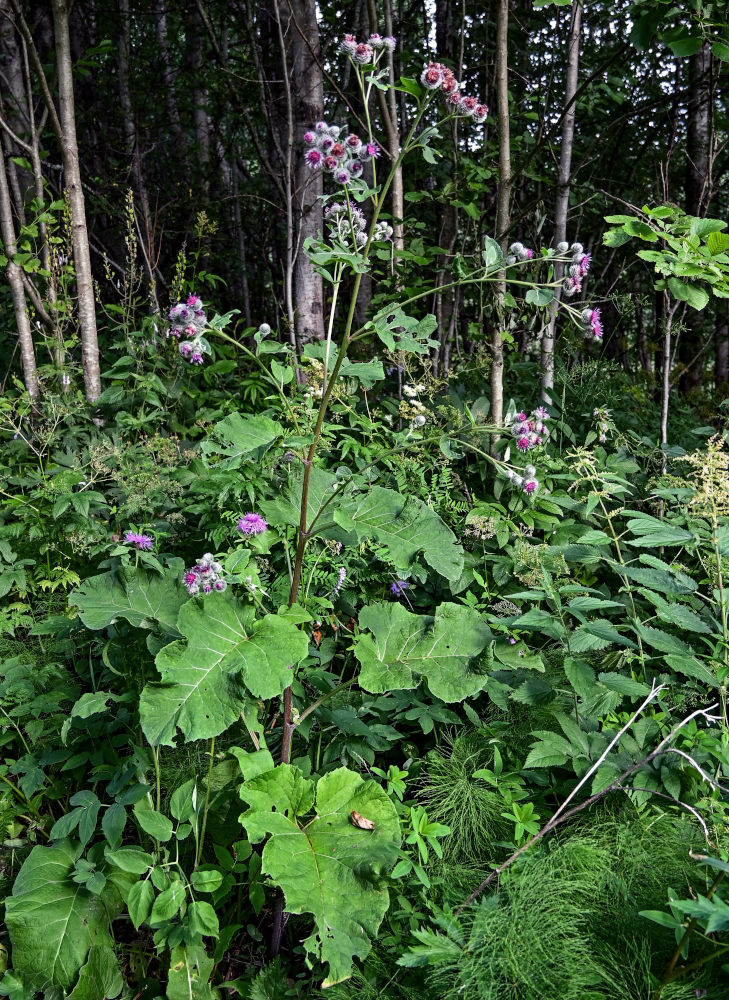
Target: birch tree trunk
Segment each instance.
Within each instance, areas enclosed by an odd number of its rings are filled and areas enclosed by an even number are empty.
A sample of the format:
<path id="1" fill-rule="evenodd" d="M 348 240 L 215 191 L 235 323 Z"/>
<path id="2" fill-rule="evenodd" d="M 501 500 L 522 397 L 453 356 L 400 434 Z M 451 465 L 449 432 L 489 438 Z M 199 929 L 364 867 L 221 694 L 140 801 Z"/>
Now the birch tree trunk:
<path id="1" fill-rule="evenodd" d="M 581 0 L 575 0 L 572 6 L 568 43 L 567 64 L 564 111 L 558 172 L 558 185 L 555 208 L 554 244 L 566 242 L 567 223 L 570 189 L 571 169 L 576 111 L 575 97 L 578 83 L 582 9 Z M 561 288 L 560 284 L 554 289 L 554 298 L 551 304 L 549 323 L 542 340 L 541 363 L 542 367 L 541 386 L 541 398 L 546 404 L 551 402 L 550 391 L 554 386 L 554 347 Z M 564 273 L 564 264 L 555 264 L 555 281 L 561 281 Z"/>
<path id="2" fill-rule="evenodd" d="M 4 157 L 0 157 L 0 232 L 5 253 L 9 260 L 6 270 L 11 292 L 20 345 L 24 381 L 30 397 L 34 400 L 39 398 L 40 392 L 37 376 L 33 342 L 23 283 L 22 270 L 13 260 L 17 250 L 11 199 Z"/>
<path id="3" fill-rule="evenodd" d="M 78 315 L 86 399 L 92 403 L 101 395 L 100 369 L 95 305 L 84 197 L 81 180 L 74 109 L 74 97 L 69 27 L 69 9 L 67 0 L 52 0 L 58 82 L 60 135 L 67 194 L 72 217 L 72 235 L 78 306 Z"/>
<path id="4" fill-rule="evenodd" d="M 511 166 L 508 77 L 508 42 L 509 0 L 498 0 L 496 47 L 496 76 L 497 120 L 499 147 L 499 181 L 497 191 L 496 236 L 505 253 L 510 226 Z M 504 361 L 502 328 L 505 318 L 505 299 L 506 289 L 505 272 L 502 271 L 496 286 L 496 318 L 491 339 L 492 368 L 491 373 L 491 421 L 499 428 L 503 422 L 503 375 Z"/>

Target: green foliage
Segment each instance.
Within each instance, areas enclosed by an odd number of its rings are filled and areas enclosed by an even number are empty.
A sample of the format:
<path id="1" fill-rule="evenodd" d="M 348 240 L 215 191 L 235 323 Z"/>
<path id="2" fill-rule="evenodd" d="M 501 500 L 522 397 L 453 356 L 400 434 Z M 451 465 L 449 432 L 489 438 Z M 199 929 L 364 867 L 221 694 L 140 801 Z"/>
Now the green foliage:
<path id="1" fill-rule="evenodd" d="M 341 767 L 320 779 L 316 787 L 297 769 L 284 764 L 247 780 L 240 793 L 249 808 L 240 818 L 254 844 L 269 835 L 262 856 L 262 867 L 283 890 L 289 912 L 313 914 L 317 931 L 304 941 L 307 952 L 329 965 L 325 986 L 349 977 L 352 957 L 365 958 L 388 906 L 388 890 L 377 887 L 377 879 L 394 861 L 394 849 L 399 845 L 400 833 L 396 810 L 380 787 Z M 365 827 L 358 816 L 373 825 Z M 315 818 L 307 818 L 313 807 Z"/>

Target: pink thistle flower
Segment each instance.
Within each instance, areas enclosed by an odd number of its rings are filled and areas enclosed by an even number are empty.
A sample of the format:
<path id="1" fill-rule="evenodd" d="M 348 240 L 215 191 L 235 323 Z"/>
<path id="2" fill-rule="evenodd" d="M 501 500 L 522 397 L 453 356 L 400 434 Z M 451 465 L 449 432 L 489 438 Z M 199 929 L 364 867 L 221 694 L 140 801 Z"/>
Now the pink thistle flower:
<path id="1" fill-rule="evenodd" d="M 321 153 L 316 149 L 311 149 L 306 152 L 305 160 L 310 169 L 315 170 L 321 166 L 323 158 Z"/>
<path id="2" fill-rule="evenodd" d="M 358 151 L 362 143 L 360 139 L 356 134 L 352 133 L 346 138 L 345 143 L 346 147 L 354 153 Z"/>
<path id="3" fill-rule="evenodd" d="M 153 537 L 127 530 L 124 535 L 124 543 L 143 551 L 148 551 L 152 549 L 154 544 Z"/>
<path id="4" fill-rule="evenodd" d="M 394 51 L 396 47 L 396 38 L 393 36 L 385 36 L 382 40 L 382 47 L 389 51 Z"/>
<path id="5" fill-rule="evenodd" d="M 377 48 L 381 46 L 382 40 L 382 36 L 378 33 L 372 33 L 369 37 L 368 42 L 372 48 Z"/>
<path id="6" fill-rule="evenodd" d="M 349 170 L 345 167 L 338 167 L 334 173 L 334 178 L 339 184 L 345 185 L 349 183 L 350 179 L 350 174 Z"/>
<path id="7" fill-rule="evenodd" d="M 474 111 L 473 116 L 474 121 L 478 124 L 483 123 L 486 119 L 488 115 L 488 106 L 484 104 L 479 104 Z"/>
<path id="8" fill-rule="evenodd" d="M 525 248 L 524 252 L 524 256 L 526 260 L 532 259 L 534 255 L 534 251 L 532 249 L 526 248 Z"/>
<path id="9" fill-rule="evenodd" d="M 194 309 L 202 307 L 202 300 L 197 297 L 197 296 L 193 294 L 188 297 L 186 301 L 186 305 Z"/>
<path id="10" fill-rule="evenodd" d="M 516 445 L 520 451 L 525 452 L 529 450 L 531 446 L 531 442 L 527 436 L 522 436 L 517 440 Z"/>
<path id="11" fill-rule="evenodd" d="M 364 168 L 362 162 L 358 160 L 354 160 L 349 164 L 349 169 L 351 176 L 356 178 L 362 176 Z M 362 233 L 361 235 L 366 235 Z"/>
<path id="12" fill-rule="evenodd" d="M 527 415 L 526 413 L 522 411 L 517 415 L 517 419 L 522 422 L 526 422 L 527 420 Z"/>
<path id="13" fill-rule="evenodd" d="M 471 96 L 464 96 L 459 102 L 459 109 L 461 113 L 470 116 L 474 113 L 476 108 L 478 107 L 478 103 L 477 99 Z"/>
<path id="14" fill-rule="evenodd" d="M 330 155 L 338 159 L 343 158 L 346 154 L 345 146 L 341 143 L 337 142 L 331 147 L 330 151 Z"/>
<path id="15" fill-rule="evenodd" d="M 203 358 L 202 354 L 198 351 L 194 351 L 190 359 L 191 363 L 197 365 L 203 365 Z"/>
<path id="16" fill-rule="evenodd" d="M 538 419 L 543 421 L 549 419 L 549 414 L 545 407 L 539 405 L 533 412 Z"/>
<path id="17" fill-rule="evenodd" d="M 539 485 L 537 479 L 530 479 L 525 481 L 523 488 L 524 492 L 528 495 L 533 494 L 537 489 Z"/>
<path id="18" fill-rule="evenodd" d="M 601 340 L 603 335 L 603 328 L 600 315 L 600 310 L 595 308 L 592 312 L 590 324 L 593 335 L 596 340 Z"/>
<path id="19" fill-rule="evenodd" d="M 321 121 L 316 123 L 315 127 L 315 131 L 320 134 L 324 134 L 328 133 L 329 127 L 326 122 Z"/>
<path id="20" fill-rule="evenodd" d="M 374 56 L 373 49 L 368 45 L 364 43 L 359 43 L 356 47 L 355 53 L 353 57 L 355 62 L 361 65 L 369 64 L 373 62 Z"/>
<path id="21" fill-rule="evenodd" d="M 189 336 L 194 336 L 196 332 L 196 327 L 193 325 L 187 325 L 184 329 L 185 334 Z"/>
<path id="22" fill-rule="evenodd" d="M 579 266 L 579 276 L 584 277 L 588 273 L 591 262 L 591 254 L 586 254 L 582 256 L 578 266 Z"/>
<path id="23" fill-rule="evenodd" d="M 326 170 L 333 171 L 337 166 L 337 161 L 335 157 L 330 155 L 325 157 L 323 162 L 323 166 Z"/>
<path id="24" fill-rule="evenodd" d="M 193 350 L 192 344 L 188 341 L 183 341 L 178 348 L 179 352 L 184 358 L 188 358 L 191 354 Z"/>
<path id="25" fill-rule="evenodd" d="M 312 144 L 316 141 L 316 137 L 315 133 L 311 131 L 307 131 L 304 136 L 304 141 L 308 144 Z"/>
<path id="26" fill-rule="evenodd" d="M 380 157 L 381 153 L 380 147 L 373 141 L 371 141 L 361 146 L 357 154 L 359 158 L 365 161 L 372 159 L 376 159 Z"/>
<path id="27" fill-rule="evenodd" d="M 443 69 L 443 80 L 441 84 L 441 91 L 447 95 L 457 91 L 459 87 L 459 83 L 450 69 Z"/>
<path id="28" fill-rule="evenodd" d="M 186 585 L 195 583 L 197 578 L 197 574 L 193 571 L 189 571 L 184 574 L 183 581 Z"/>
<path id="29" fill-rule="evenodd" d="M 319 149 L 326 154 L 326 153 L 330 152 L 335 143 L 334 139 L 329 135 L 325 135 L 327 136 L 322 137 L 318 143 Z"/>
<path id="30" fill-rule="evenodd" d="M 247 536 L 251 536 L 259 534 L 267 529 L 267 523 L 265 519 L 259 515 L 253 512 L 248 512 L 240 518 L 237 524 L 237 529 Z"/>
<path id="31" fill-rule="evenodd" d="M 456 109 L 460 109 L 460 105 L 461 97 L 456 89 L 452 91 L 452 92 L 446 95 L 446 103 L 450 106 Z"/>
<path id="32" fill-rule="evenodd" d="M 441 86 L 443 79 L 443 71 L 439 64 L 430 62 L 421 75 L 421 82 L 426 89 L 434 90 Z"/>

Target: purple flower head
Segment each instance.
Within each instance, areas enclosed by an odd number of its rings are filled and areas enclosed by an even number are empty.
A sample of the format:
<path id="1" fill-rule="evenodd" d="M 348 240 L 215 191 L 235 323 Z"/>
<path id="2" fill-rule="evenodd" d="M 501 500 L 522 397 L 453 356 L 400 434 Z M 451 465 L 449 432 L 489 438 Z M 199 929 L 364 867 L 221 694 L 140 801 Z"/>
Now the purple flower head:
<path id="1" fill-rule="evenodd" d="M 375 159 L 379 158 L 381 154 L 381 150 L 376 142 L 368 142 L 365 147 L 366 151 L 368 157 Z"/>
<path id="2" fill-rule="evenodd" d="M 486 119 L 488 115 L 488 106 L 484 104 L 479 104 L 476 108 L 473 113 L 473 120 L 478 124 L 483 123 Z"/>
<path id="3" fill-rule="evenodd" d="M 152 549 L 154 544 L 153 538 L 144 534 L 133 532 L 129 530 L 124 533 L 124 543 L 133 546 L 139 550 L 144 550 L 148 551 Z"/>
<path id="4" fill-rule="evenodd" d="M 323 158 L 321 152 L 316 149 L 309 149 L 305 155 L 305 160 L 309 168 L 313 170 L 317 169 L 321 166 Z"/>
<path id="5" fill-rule="evenodd" d="M 201 353 L 196 350 L 195 352 L 194 350 L 190 359 L 191 363 L 197 365 L 203 365 L 203 357 Z"/>
<path id="6" fill-rule="evenodd" d="M 526 422 L 527 420 L 527 414 L 523 411 L 522 411 L 517 415 L 517 419 L 522 422 Z"/>
<path id="7" fill-rule="evenodd" d="M 188 341 L 182 341 L 179 346 L 179 352 L 184 358 L 188 358 L 191 354 L 193 350 L 193 345 Z"/>
<path id="8" fill-rule="evenodd" d="M 396 596 L 402 596 L 411 586 L 409 582 L 404 580 L 398 580 L 390 586 L 391 593 Z"/>
<path id="9" fill-rule="evenodd" d="M 340 50 L 348 56 L 354 56 L 357 49 L 357 44 L 356 37 L 351 34 L 346 34 L 343 41 L 340 44 Z"/>
<path id="10" fill-rule="evenodd" d="M 601 340 L 603 335 L 603 328 L 600 315 L 600 309 L 596 309 L 592 311 L 590 322 L 590 325 L 593 335 L 596 340 Z"/>
<path id="11" fill-rule="evenodd" d="M 382 47 L 387 50 L 394 51 L 396 47 L 396 38 L 393 36 L 385 36 L 382 40 Z"/>
<path id="12" fill-rule="evenodd" d="M 316 123 L 315 127 L 315 131 L 320 134 L 324 134 L 328 133 L 328 126 L 326 122 L 321 121 Z"/>
<path id="13" fill-rule="evenodd" d="M 213 587 L 214 591 L 222 592 L 227 589 L 227 585 L 226 581 L 222 579 L 219 579 L 214 582 Z"/>
<path id="14" fill-rule="evenodd" d="M 529 438 L 525 435 L 518 439 L 516 443 L 518 450 L 524 452 L 528 451 L 531 446 L 531 442 Z"/>
<path id="15" fill-rule="evenodd" d="M 319 147 L 324 153 L 328 153 L 335 145 L 334 139 L 328 135 L 323 137 L 319 143 Z"/>
<path id="16" fill-rule="evenodd" d="M 362 176 L 364 168 L 362 163 L 358 160 L 353 160 L 350 164 L 349 169 L 351 176 L 355 178 Z"/>
<path id="17" fill-rule="evenodd" d="M 537 479 L 529 479 L 524 482 L 523 489 L 526 494 L 530 495 L 537 491 L 538 485 L 539 485 Z"/>
<path id="18" fill-rule="evenodd" d="M 533 411 L 533 415 L 539 419 L 537 420 L 543 421 L 549 419 L 549 414 L 545 407 L 539 406 Z"/>
<path id="19" fill-rule="evenodd" d="M 369 37 L 368 42 L 374 49 L 380 46 L 382 41 L 382 36 L 378 33 L 371 33 Z"/>
<path id="20" fill-rule="evenodd" d="M 345 147 L 355 156 L 362 146 L 362 142 L 356 134 L 353 133 L 349 135 L 345 141 Z"/>
<path id="21" fill-rule="evenodd" d="M 237 529 L 247 536 L 257 535 L 267 529 L 267 523 L 263 517 L 253 512 L 248 512 L 240 518 L 237 524 Z"/>
<path id="22" fill-rule="evenodd" d="M 338 578 L 337 582 L 334 588 L 333 593 L 335 596 L 338 595 L 344 582 L 346 578 L 346 567 L 341 567 L 339 571 Z"/>
<path id="23" fill-rule="evenodd" d="M 194 294 L 191 294 L 186 301 L 186 305 L 194 309 L 200 309 L 202 306 L 202 300 Z"/>
<path id="24" fill-rule="evenodd" d="M 372 63 L 374 58 L 373 48 L 365 43 L 359 43 L 356 48 L 353 58 L 355 62 L 362 65 L 366 65 Z"/>
<path id="25" fill-rule="evenodd" d="M 333 156 L 330 155 L 325 157 L 323 164 L 324 168 L 332 172 L 337 166 L 337 159 Z"/>
<path id="26" fill-rule="evenodd" d="M 578 266 L 579 268 L 579 276 L 584 277 L 588 273 L 591 261 L 591 254 L 586 254 L 581 256 Z"/>
<path id="27" fill-rule="evenodd" d="M 438 89 L 441 85 L 443 81 L 443 73 L 440 64 L 434 63 L 429 63 L 422 72 L 421 77 L 421 82 L 426 89 L 433 90 Z"/>
<path id="28" fill-rule="evenodd" d="M 315 133 L 311 131 L 307 131 L 304 136 L 304 140 L 307 144 L 311 145 L 316 141 L 316 137 Z"/>
<path id="29" fill-rule="evenodd" d="M 350 174 L 349 170 L 345 167 L 338 167 L 334 172 L 334 178 L 339 184 L 345 185 L 349 183 L 350 179 Z"/>

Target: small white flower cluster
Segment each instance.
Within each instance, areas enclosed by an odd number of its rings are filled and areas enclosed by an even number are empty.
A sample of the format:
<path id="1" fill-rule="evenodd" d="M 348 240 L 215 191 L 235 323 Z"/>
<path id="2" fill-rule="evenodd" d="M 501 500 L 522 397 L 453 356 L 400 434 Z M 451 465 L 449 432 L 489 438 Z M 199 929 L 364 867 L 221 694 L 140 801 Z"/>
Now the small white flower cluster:
<path id="1" fill-rule="evenodd" d="M 610 413 L 607 409 L 595 408 L 593 411 L 593 417 L 595 418 L 598 425 L 599 433 L 598 439 L 601 444 L 606 443 L 608 434 L 610 430 Z"/>
<path id="2" fill-rule="evenodd" d="M 331 236 L 346 245 L 354 239 L 356 247 L 363 247 L 367 242 L 367 221 L 363 211 L 355 206 L 334 202 L 325 209 L 325 219 L 329 226 Z M 375 227 L 373 235 L 373 242 L 383 242 L 392 238 L 393 228 L 384 222 L 378 222 Z"/>
<path id="3" fill-rule="evenodd" d="M 411 420 L 413 428 L 422 428 L 427 422 L 427 417 L 428 411 L 425 405 L 417 398 L 419 394 L 425 391 L 425 386 L 420 383 L 414 385 L 408 384 L 404 385 L 402 391 L 405 397 L 400 404 L 400 417 Z"/>

